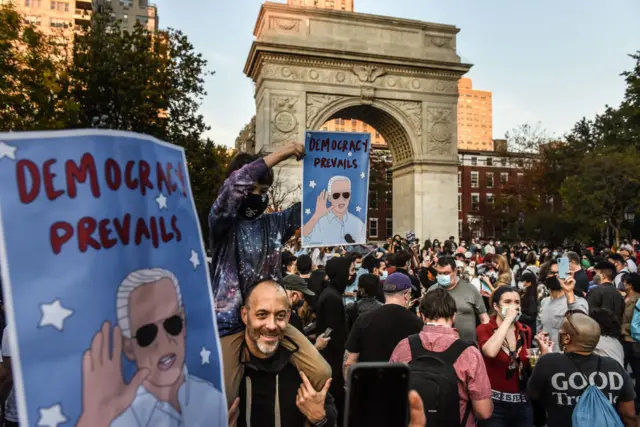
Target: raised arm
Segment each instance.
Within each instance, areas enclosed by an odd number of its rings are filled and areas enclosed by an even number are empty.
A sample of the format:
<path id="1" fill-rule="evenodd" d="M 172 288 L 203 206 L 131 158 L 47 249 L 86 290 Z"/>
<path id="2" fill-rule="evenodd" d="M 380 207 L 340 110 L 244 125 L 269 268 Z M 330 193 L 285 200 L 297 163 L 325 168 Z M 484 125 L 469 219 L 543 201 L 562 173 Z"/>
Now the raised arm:
<path id="1" fill-rule="evenodd" d="M 258 181 L 269 169 L 292 156 L 301 159 L 304 154 L 304 145 L 295 143 L 281 148 L 274 152 L 249 164 L 234 172 L 225 180 L 217 198 L 212 206 L 209 216 L 210 237 L 214 240 L 221 235 L 225 233 L 230 225 L 235 219 L 239 208 L 243 199 L 254 187 Z"/>

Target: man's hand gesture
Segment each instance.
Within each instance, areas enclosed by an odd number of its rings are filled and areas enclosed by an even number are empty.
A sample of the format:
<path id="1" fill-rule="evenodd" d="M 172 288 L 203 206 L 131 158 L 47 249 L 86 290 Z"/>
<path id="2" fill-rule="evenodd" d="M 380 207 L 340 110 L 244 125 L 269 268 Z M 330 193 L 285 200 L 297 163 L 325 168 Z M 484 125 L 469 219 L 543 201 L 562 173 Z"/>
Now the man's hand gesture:
<path id="1" fill-rule="evenodd" d="M 311 384 L 305 374 L 301 370 L 300 375 L 303 381 L 298 391 L 296 398 L 296 404 L 301 413 L 304 415 L 307 420 L 313 424 L 316 424 L 323 420 L 326 416 L 325 405 L 325 399 L 329 389 L 332 379 L 328 379 L 321 391 L 316 391 Z"/>
<path id="2" fill-rule="evenodd" d="M 318 219 L 324 216 L 333 210 L 333 206 L 327 208 L 327 202 L 329 195 L 326 190 L 323 190 L 317 198 L 316 207 L 314 215 Z"/>
<path id="3" fill-rule="evenodd" d="M 107 427 L 131 405 L 136 395 L 137 390 L 150 373 L 148 369 L 139 369 L 129 384 L 125 384 L 122 374 L 121 360 L 123 339 L 120 328 L 116 326 L 113 330 L 113 352 L 111 356 L 110 323 L 106 321 L 99 332 L 94 336 L 90 349 L 86 350 L 82 359 L 83 387 L 82 391 L 83 409 L 77 427 Z"/>

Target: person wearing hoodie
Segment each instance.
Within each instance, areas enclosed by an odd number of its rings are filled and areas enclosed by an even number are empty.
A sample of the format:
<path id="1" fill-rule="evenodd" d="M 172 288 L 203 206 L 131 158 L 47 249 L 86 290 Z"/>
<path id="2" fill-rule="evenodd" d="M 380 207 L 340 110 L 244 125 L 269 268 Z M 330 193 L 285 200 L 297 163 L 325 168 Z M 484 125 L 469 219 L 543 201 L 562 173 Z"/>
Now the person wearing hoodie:
<path id="1" fill-rule="evenodd" d="M 354 268 L 354 262 L 348 257 L 338 257 L 327 261 L 326 272 L 329 278 L 329 284 L 319 297 L 316 309 L 316 327 L 319 334 L 324 333 L 329 328 L 331 329 L 330 340 L 326 348 L 321 352 L 331 368 L 332 372 L 332 382 L 329 390 L 334 399 L 340 416 L 338 418 L 340 427 L 343 416 L 345 395 L 344 390 L 345 383 L 342 374 L 342 364 L 347 336 L 345 308 L 343 302 L 343 295 L 349 281 L 349 277 Z"/>
<path id="2" fill-rule="evenodd" d="M 240 153 L 233 158 L 227 169 L 227 176 L 209 213 L 209 234 L 212 260 L 211 279 L 224 364 L 226 395 L 230 406 L 238 394 L 244 368 L 238 359 L 244 339 L 244 327 L 239 311 L 244 303 L 243 299 L 255 284 L 264 279 L 280 280 L 282 262 L 281 251 L 284 245 L 294 234 L 301 224 L 301 204 L 297 203 L 290 208 L 281 212 L 265 214 L 269 202 L 268 191 L 273 182 L 272 167 L 294 156 L 299 160 L 304 156 L 304 148 L 302 144 L 293 143 L 263 157 L 247 153 Z M 285 336 L 289 337 L 285 344 L 297 349 L 292 358 L 292 363 L 298 368 L 303 370 L 317 390 L 321 390 L 330 375 L 330 369 L 311 342 L 291 325 L 287 325 Z"/>

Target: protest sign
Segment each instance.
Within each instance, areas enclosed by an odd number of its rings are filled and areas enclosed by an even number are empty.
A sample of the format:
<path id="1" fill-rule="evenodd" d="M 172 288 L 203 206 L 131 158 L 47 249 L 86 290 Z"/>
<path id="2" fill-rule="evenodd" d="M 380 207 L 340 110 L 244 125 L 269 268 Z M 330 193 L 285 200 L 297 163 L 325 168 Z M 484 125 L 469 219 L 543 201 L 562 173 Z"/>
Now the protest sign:
<path id="1" fill-rule="evenodd" d="M 303 227 L 302 234 L 303 247 L 335 246 L 344 245 L 361 245 L 366 243 L 366 232 L 369 174 L 370 133 L 307 132 L 305 143 L 306 153 L 303 163 L 302 220 Z"/>
<path id="2" fill-rule="evenodd" d="M 94 427 L 99 426 L 226 426 L 228 421 L 222 383 L 222 361 L 203 242 L 189 183 L 184 149 L 134 133 L 85 130 L 0 134 L 0 260 L 17 406 L 21 425 Z"/>

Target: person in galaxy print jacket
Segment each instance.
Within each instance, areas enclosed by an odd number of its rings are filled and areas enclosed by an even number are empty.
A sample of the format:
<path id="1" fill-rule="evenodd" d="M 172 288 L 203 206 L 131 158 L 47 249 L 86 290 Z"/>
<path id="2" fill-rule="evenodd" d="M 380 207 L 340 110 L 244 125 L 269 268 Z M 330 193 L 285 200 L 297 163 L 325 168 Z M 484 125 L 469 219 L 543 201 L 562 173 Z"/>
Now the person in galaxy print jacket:
<path id="1" fill-rule="evenodd" d="M 238 153 L 227 167 L 227 177 L 212 207 L 208 218 L 210 243 L 212 258 L 211 278 L 218 325 L 223 355 L 226 392 L 229 405 L 236 399 L 243 373 L 241 350 L 245 341 L 245 328 L 240 316 L 240 309 L 250 288 L 261 280 L 266 279 L 281 280 L 281 249 L 301 225 L 301 204 L 297 203 L 286 211 L 264 214 L 269 203 L 267 191 L 273 183 L 272 167 L 292 157 L 301 160 L 304 155 L 304 148 L 302 144 L 293 143 L 263 157 L 246 153 Z M 288 326 L 285 331 L 285 346 L 294 351 L 292 362 L 307 375 L 316 389 L 320 390 L 331 374 L 331 369 L 309 340 L 292 326 Z M 261 334 L 269 338 L 271 331 L 266 328 Z"/>

